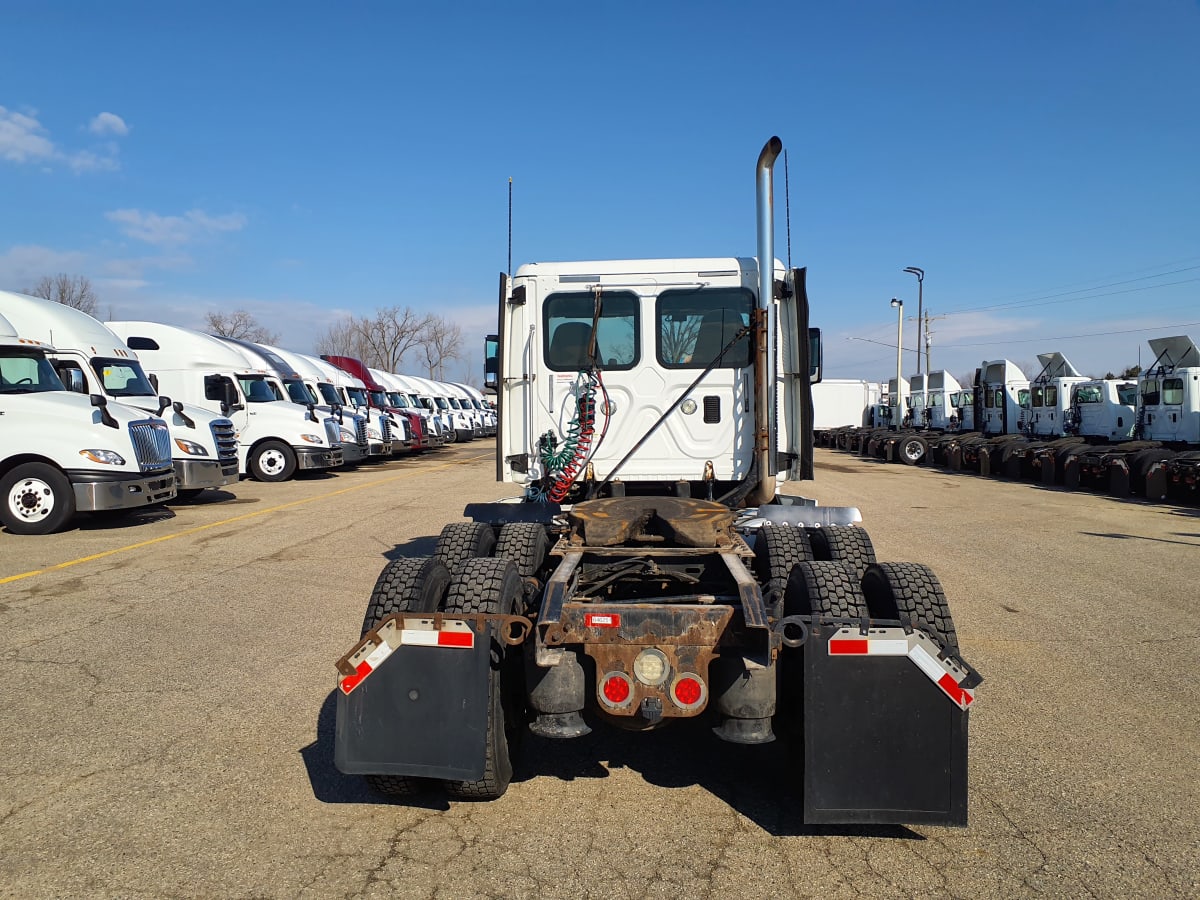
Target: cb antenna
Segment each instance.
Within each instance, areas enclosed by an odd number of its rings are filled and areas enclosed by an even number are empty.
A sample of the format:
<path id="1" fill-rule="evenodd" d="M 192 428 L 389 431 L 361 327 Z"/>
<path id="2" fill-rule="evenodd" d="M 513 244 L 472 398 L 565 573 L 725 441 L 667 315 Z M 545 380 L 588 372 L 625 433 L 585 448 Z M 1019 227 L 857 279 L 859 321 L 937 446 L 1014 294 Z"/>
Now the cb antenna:
<path id="1" fill-rule="evenodd" d="M 508 264 L 507 269 L 509 278 L 511 279 L 512 271 L 512 188 L 513 180 L 511 176 L 508 179 Z"/>
<path id="2" fill-rule="evenodd" d="M 788 176 L 788 152 L 785 147 L 784 152 L 785 194 L 785 214 L 787 245 L 787 269 L 791 269 L 790 210 L 790 188 Z"/>

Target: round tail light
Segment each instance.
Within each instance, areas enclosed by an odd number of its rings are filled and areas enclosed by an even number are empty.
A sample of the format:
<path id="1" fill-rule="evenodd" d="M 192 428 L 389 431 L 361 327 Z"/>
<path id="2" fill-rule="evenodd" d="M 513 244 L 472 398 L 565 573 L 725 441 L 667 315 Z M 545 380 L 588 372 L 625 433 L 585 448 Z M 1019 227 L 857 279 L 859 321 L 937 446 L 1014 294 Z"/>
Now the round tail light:
<path id="1" fill-rule="evenodd" d="M 599 687 L 599 698 L 603 704 L 611 708 L 622 708 L 627 706 L 631 703 L 633 695 L 633 685 L 629 676 L 622 672 L 609 672 L 602 677 Z"/>
<path id="2" fill-rule="evenodd" d="M 681 673 L 673 682 L 671 688 L 671 696 L 676 705 L 686 710 L 696 709 L 703 705 L 706 700 L 707 691 L 703 680 L 697 675 L 693 673 Z"/>

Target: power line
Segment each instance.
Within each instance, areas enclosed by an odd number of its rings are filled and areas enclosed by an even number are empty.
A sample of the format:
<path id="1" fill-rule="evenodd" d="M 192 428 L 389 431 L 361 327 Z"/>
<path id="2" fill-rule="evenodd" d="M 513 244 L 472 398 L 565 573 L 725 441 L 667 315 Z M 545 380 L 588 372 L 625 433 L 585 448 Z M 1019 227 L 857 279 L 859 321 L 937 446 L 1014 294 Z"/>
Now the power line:
<path id="1" fill-rule="evenodd" d="M 1104 284 L 1078 290 L 1046 295 L 1027 300 L 1008 303 L 966 308 L 951 311 L 943 314 L 950 315 L 998 309 L 1014 309 L 1092 299 L 1142 291 L 1200 281 L 1199 277 L 1123 290 L 1096 294 L 1086 293 L 1108 287 L 1114 287 L 1154 278 L 1158 278 L 1173 274 L 1200 269 L 1200 265 L 1192 266 L 1141 278 Z M 1069 296 L 1082 293 L 1086 296 Z"/>
<path id="2" fill-rule="evenodd" d="M 976 347 L 999 346 L 1013 344 L 1040 343 L 1045 341 L 1068 340 L 1090 337 L 1121 335 L 1188 327 L 1200 325 L 1200 321 L 1184 323 L 1170 324 L 1141 328 L 1089 333 L 1074 335 L 1041 337 L 1034 339 L 1017 339 L 1006 341 L 999 341 L 942 345 L 941 349 L 958 349 Z"/>

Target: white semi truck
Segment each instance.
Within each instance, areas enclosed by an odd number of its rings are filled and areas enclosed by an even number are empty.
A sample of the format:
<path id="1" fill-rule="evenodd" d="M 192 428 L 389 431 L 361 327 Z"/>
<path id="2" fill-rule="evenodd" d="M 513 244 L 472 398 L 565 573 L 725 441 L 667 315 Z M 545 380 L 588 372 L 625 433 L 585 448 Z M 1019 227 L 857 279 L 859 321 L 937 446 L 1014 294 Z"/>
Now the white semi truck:
<path id="1" fill-rule="evenodd" d="M 179 326 L 137 321 L 114 321 L 106 324 L 146 361 L 147 369 L 157 377 L 160 389 L 185 402 L 229 416 L 236 428 L 240 472 L 261 481 L 286 481 L 300 471 L 323 471 L 343 464 L 339 424 L 331 417 L 322 417 L 289 401 L 274 375 L 255 367 L 241 350 L 208 334 Z"/>
<path id="2" fill-rule="evenodd" d="M 176 492 L 168 427 L 160 418 L 113 401 L 100 392 L 87 397 L 66 390 L 50 361 L 54 346 L 21 332 L 0 314 L 0 521 L 12 534 L 48 534 L 65 528 L 78 512 L 101 512 L 137 509 L 171 500 Z"/>
<path id="3" fill-rule="evenodd" d="M 758 256 L 530 264 L 502 278 L 495 371 L 500 413 L 496 474 L 523 494 L 512 502 L 470 504 L 464 520 L 445 527 L 432 557 L 398 559 L 385 566 L 368 605 L 360 640 L 337 663 L 335 764 L 396 797 L 435 787 L 455 798 L 493 799 L 507 790 L 525 729 L 552 741 L 578 738 L 600 722 L 638 733 L 704 716 L 718 739 L 751 746 L 785 738 L 785 781 L 796 786 L 806 823 L 966 824 L 967 722 L 979 676 L 963 660 L 944 595 L 932 571 L 913 563 L 878 564 L 855 509 L 821 507 L 791 495 L 813 474 L 811 380 L 819 380 L 819 336 L 810 331 L 804 270 L 787 270 L 773 258 L 771 168 L 782 146 L 774 137 L 758 157 Z M 701 757 L 713 751 L 700 742 L 690 752 Z"/>
<path id="4" fill-rule="evenodd" d="M 0 311 L 22 335 L 54 344 L 51 361 L 67 389 L 87 395 L 96 394 L 161 418 L 168 426 L 178 497 L 192 497 L 204 490 L 236 483 L 238 479 L 236 443 L 233 424 L 228 418 L 173 397 L 160 398 L 159 388 L 146 375 L 135 352 L 130 351 L 122 338 L 93 317 L 76 309 L 42 298 L 0 291 Z"/>

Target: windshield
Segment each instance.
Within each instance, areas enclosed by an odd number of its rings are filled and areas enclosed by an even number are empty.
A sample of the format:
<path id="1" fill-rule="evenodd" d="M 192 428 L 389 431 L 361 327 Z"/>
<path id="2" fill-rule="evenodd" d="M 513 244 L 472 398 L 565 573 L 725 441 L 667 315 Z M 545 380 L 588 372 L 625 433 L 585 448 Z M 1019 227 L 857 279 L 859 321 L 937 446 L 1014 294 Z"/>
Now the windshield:
<path id="1" fill-rule="evenodd" d="M 389 391 L 387 395 L 390 405 L 397 408 L 406 408 L 408 405 L 407 401 L 401 393 L 394 391 Z"/>
<path id="2" fill-rule="evenodd" d="M 52 391 L 64 391 L 65 388 L 50 362 L 39 352 L 26 352 L 13 348 L 4 348 L 0 353 L 0 394 L 17 394 Z"/>
<path id="3" fill-rule="evenodd" d="M 238 381 L 249 403 L 256 403 L 273 402 L 284 398 L 277 396 L 275 387 L 264 376 L 244 375 L 238 375 Z"/>
<path id="4" fill-rule="evenodd" d="M 369 394 L 372 405 L 382 408 L 388 405 L 387 399 L 383 391 L 373 390 L 369 392 Z"/>
<path id="5" fill-rule="evenodd" d="M 105 393 L 114 398 L 156 396 L 156 392 L 145 375 L 139 363 L 135 361 L 101 358 L 92 358 L 91 366 L 101 380 Z"/>
<path id="6" fill-rule="evenodd" d="M 298 379 L 285 378 L 283 382 L 290 398 L 294 403 L 307 404 L 314 401 L 303 382 Z"/>
<path id="7" fill-rule="evenodd" d="M 365 389 L 356 387 L 346 387 L 346 391 L 352 403 L 357 406 L 367 406 L 367 398 Z"/>
<path id="8" fill-rule="evenodd" d="M 438 409 L 445 410 L 450 409 L 449 405 L 445 399 L 440 397 L 438 397 L 433 399 Z"/>
<path id="9" fill-rule="evenodd" d="M 342 405 L 342 401 L 338 395 L 335 387 L 329 383 L 319 383 L 318 387 L 325 402 L 332 406 Z"/>

